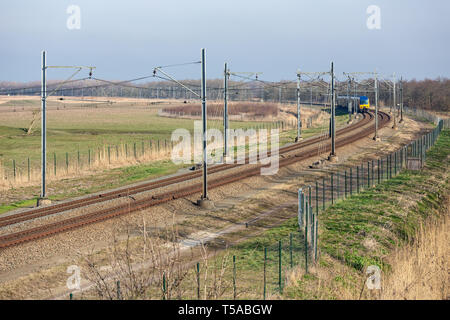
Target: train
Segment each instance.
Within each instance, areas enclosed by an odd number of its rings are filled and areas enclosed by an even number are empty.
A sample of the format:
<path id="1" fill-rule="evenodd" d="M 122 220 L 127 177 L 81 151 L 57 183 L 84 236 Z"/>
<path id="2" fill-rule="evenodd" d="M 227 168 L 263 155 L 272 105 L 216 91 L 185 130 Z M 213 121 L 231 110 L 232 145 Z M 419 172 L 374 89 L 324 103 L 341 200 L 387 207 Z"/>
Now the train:
<path id="1" fill-rule="evenodd" d="M 366 96 L 360 96 L 359 107 L 359 111 L 362 113 L 366 112 L 370 107 L 370 102 L 368 97 Z"/>

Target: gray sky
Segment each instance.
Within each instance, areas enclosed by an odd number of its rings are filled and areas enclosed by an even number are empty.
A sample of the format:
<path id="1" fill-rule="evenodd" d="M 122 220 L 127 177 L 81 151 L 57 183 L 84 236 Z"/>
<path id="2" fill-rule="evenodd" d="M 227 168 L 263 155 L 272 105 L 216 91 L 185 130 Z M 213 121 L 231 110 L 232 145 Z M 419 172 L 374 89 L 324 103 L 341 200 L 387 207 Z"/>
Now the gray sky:
<path id="1" fill-rule="evenodd" d="M 108 79 L 127 79 L 150 74 L 154 66 L 199 60 L 201 47 L 207 48 L 207 78 L 221 78 L 224 60 L 228 62 L 232 71 L 263 71 L 262 79 L 274 81 L 295 79 L 295 72 L 299 68 L 305 71 L 324 71 L 329 68 L 330 62 L 334 61 L 337 75 L 342 76 L 342 71 L 378 71 L 385 75 L 396 73 L 410 79 L 434 78 L 440 76 L 449 77 L 450 22 L 450 0 L 317 0 L 313 1 L 291 0 L 221 0 L 152 0 L 148 1 L 78 0 L 17 0 L 0 2 L 0 36 L 1 42 L 0 81 L 31 81 L 40 79 L 40 53 L 44 48 L 48 53 L 48 65 L 94 65 L 96 77 Z M 369 5 L 378 5 L 381 11 L 381 30 L 369 30 L 366 24 L 368 17 L 366 10 Z M 70 15 L 65 11 L 71 3 L 81 8 L 81 29 L 69 30 L 66 23 Z M 198 65 L 170 69 L 171 73 L 180 79 L 201 77 Z M 51 70 L 48 74 L 49 79 L 64 79 L 71 71 Z"/>

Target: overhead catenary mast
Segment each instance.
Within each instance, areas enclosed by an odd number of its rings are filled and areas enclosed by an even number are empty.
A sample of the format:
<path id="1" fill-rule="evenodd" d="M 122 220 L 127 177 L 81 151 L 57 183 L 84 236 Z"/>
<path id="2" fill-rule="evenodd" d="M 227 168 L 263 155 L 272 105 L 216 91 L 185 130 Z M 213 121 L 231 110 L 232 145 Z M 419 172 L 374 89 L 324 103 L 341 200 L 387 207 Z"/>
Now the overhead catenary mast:
<path id="1" fill-rule="evenodd" d="M 331 79 L 331 151 L 329 156 L 329 160 L 332 161 L 336 161 L 337 159 L 335 148 L 335 105 L 336 103 L 335 98 L 336 100 L 335 91 L 334 69 L 334 64 L 335 63 L 331 62 L 331 73 L 330 71 Z"/>
<path id="2" fill-rule="evenodd" d="M 225 159 L 228 155 L 228 124 L 229 126 L 228 119 L 228 87 L 229 71 L 227 67 L 227 63 L 225 61 L 224 68 L 224 113 L 223 117 L 224 137 L 224 143 L 223 160 L 225 163 Z"/>
<path id="3" fill-rule="evenodd" d="M 47 196 L 46 183 L 46 158 L 47 144 L 46 137 L 47 139 L 46 130 L 46 102 L 47 98 L 55 92 L 66 82 L 73 78 L 80 71 L 85 68 L 90 69 L 89 78 L 92 76 L 92 71 L 96 67 L 88 66 L 47 66 L 46 52 L 45 50 L 41 52 L 41 192 L 40 196 L 37 201 L 37 206 L 46 205 L 51 203 Z M 63 82 L 49 94 L 47 93 L 46 78 L 47 68 L 60 68 L 77 69 L 67 80 Z"/>
<path id="4" fill-rule="evenodd" d="M 301 122 L 300 103 L 300 83 L 301 75 L 299 71 L 297 74 L 297 135 L 295 139 L 295 142 L 297 142 L 301 140 L 302 139 L 301 134 Z"/>

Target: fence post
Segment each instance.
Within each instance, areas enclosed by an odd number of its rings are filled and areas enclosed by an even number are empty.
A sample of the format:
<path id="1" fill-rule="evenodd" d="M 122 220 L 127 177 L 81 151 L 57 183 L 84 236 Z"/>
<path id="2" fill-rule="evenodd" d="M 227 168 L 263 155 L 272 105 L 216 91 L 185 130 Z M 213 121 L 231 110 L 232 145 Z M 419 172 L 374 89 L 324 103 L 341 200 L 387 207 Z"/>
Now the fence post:
<path id="1" fill-rule="evenodd" d="M 386 180 L 390 179 L 389 178 L 389 159 L 387 155 L 386 157 Z"/>
<path id="2" fill-rule="evenodd" d="M 315 191 L 315 196 L 316 210 L 316 214 L 318 214 L 319 210 L 318 195 L 319 190 L 318 187 L 318 182 L 316 179 L 315 183 L 316 193 Z"/>
<path id="3" fill-rule="evenodd" d="M 13 175 L 15 181 L 16 179 L 16 163 L 14 159 L 13 160 Z"/>
<path id="4" fill-rule="evenodd" d="M 312 190 L 311 185 L 308 185 L 308 202 L 311 206 L 312 200 Z"/>
<path id="5" fill-rule="evenodd" d="M 350 168 L 350 196 L 352 196 L 353 188 L 353 181 L 352 168 Z"/>
<path id="6" fill-rule="evenodd" d="M 68 169 L 69 163 L 68 156 L 68 152 L 66 152 L 66 174 L 68 174 Z"/>
<path id="7" fill-rule="evenodd" d="M 266 273 L 267 255 L 267 247 L 264 247 L 264 263 L 263 280 L 263 299 L 266 300 Z"/>
<path id="8" fill-rule="evenodd" d="M 118 300 L 122 300 L 120 287 L 120 283 L 119 279 L 116 283 L 117 289 L 117 298 Z"/>
<path id="9" fill-rule="evenodd" d="M 334 190 L 333 186 L 334 188 L 333 183 L 334 185 L 333 180 L 333 173 L 331 173 L 330 181 L 331 183 L 331 203 L 333 206 L 334 202 Z"/>
<path id="10" fill-rule="evenodd" d="M 394 154 L 394 174 L 396 177 L 397 173 L 397 150 Z"/>
<path id="11" fill-rule="evenodd" d="M 79 171 L 80 169 L 80 152 L 78 149 L 77 154 L 77 167 Z"/>
<path id="12" fill-rule="evenodd" d="M 233 299 L 236 300 L 236 295 L 237 297 L 236 290 L 236 257 L 237 256 L 233 255 Z"/>
<path id="13" fill-rule="evenodd" d="M 279 289 L 281 294 L 282 292 L 282 244 L 280 239 L 278 244 L 279 258 L 279 264 L 278 268 L 279 274 Z"/>
<path id="14" fill-rule="evenodd" d="M 315 246 L 315 231 L 316 233 L 315 226 L 315 215 L 312 215 L 311 220 L 311 241 L 312 255 L 313 259 L 311 259 L 315 262 L 314 252 Z"/>
<path id="15" fill-rule="evenodd" d="M 304 243 L 305 249 L 305 273 L 308 273 L 308 214 L 306 214 L 305 225 L 305 239 Z M 305 206 L 308 208 L 309 206 L 310 205 Z"/>
<path id="16" fill-rule="evenodd" d="M 27 161 L 27 169 L 28 181 L 30 181 L 30 159 L 28 156 Z"/>
<path id="17" fill-rule="evenodd" d="M 323 178 L 322 189 L 322 207 L 324 211 L 325 209 L 325 178 Z"/>
<path id="18" fill-rule="evenodd" d="M 299 188 L 298 191 L 298 219 L 299 227 L 300 229 L 303 225 L 304 205 L 304 196 L 302 190 L 302 188 Z"/>
<path id="19" fill-rule="evenodd" d="M 108 146 L 108 161 L 110 165 L 111 163 L 110 150 L 110 146 Z"/>
<path id="20" fill-rule="evenodd" d="M 344 197 L 347 198 L 347 170 L 345 170 L 344 175 Z"/>
<path id="21" fill-rule="evenodd" d="M 338 172 L 337 175 L 337 189 L 336 187 L 337 193 L 337 200 L 339 200 L 340 194 L 340 172 Z"/>
<path id="22" fill-rule="evenodd" d="M 56 169 L 57 171 L 56 166 L 56 153 L 54 153 L 54 174 L 56 177 Z"/>
<path id="23" fill-rule="evenodd" d="M 374 161 L 372 158 L 371 163 L 371 186 L 375 185 L 374 184 Z"/>
<path id="24" fill-rule="evenodd" d="M 163 300 L 166 300 L 166 281 L 165 272 L 163 272 Z"/>
<path id="25" fill-rule="evenodd" d="M 91 152 L 89 148 L 88 151 L 88 163 L 90 169 L 91 163 Z"/>
<path id="26" fill-rule="evenodd" d="M 200 271 L 199 262 L 197 262 L 197 297 L 199 301 L 200 299 Z"/>
<path id="27" fill-rule="evenodd" d="M 360 186 L 359 171 L 359 166 L 356 166 L 357 172 L 357 193 L 361 192 L 360 191 Z"/>
<path id="28" fill-rule="evenodd" d="M 377 172 L 378 170 L 377 176 L 378 184 L 380 184 L 380 159 L 377 159 L 378 164 L 377 165 Z"/>
<path id="29" fill-rule="evenodd" d="M 293 268 L 293 235 L 294 234 L 290 233 L 289 243 L 290 257 L 290 267 Z"/>
<path id="30" fill-rule="evenodd" d="M 317 262 L 317 256 L 318 258 L 317 254 L 318 240 L 318 217 L 316 217 L 315 222 L 316 223 L 315 232 L 315 259 Z"/>
<path id="31" fill-rule="evenodd" d="M 370 162 L 367 162 L 367 188 L 370 188 Z"/>
<path id="32" fill-rule="evenodd" d="M 136 159 L 137 158 L 136 143 L 135 141 L 134 143 L 134 158 Z"/>

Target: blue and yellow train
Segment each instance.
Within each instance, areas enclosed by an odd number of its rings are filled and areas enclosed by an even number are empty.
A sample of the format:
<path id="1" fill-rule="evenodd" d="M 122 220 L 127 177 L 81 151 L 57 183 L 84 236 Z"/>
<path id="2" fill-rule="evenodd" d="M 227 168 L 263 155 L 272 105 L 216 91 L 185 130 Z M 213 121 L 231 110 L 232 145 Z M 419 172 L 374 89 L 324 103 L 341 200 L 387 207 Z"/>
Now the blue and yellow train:
<path id="1" fill-rule="evenodd" d="M 366 96 L 360 96 L 359 107 L 360 112 L 363 113 L 370 109 L 370 105 L 369 98 Z"/>

